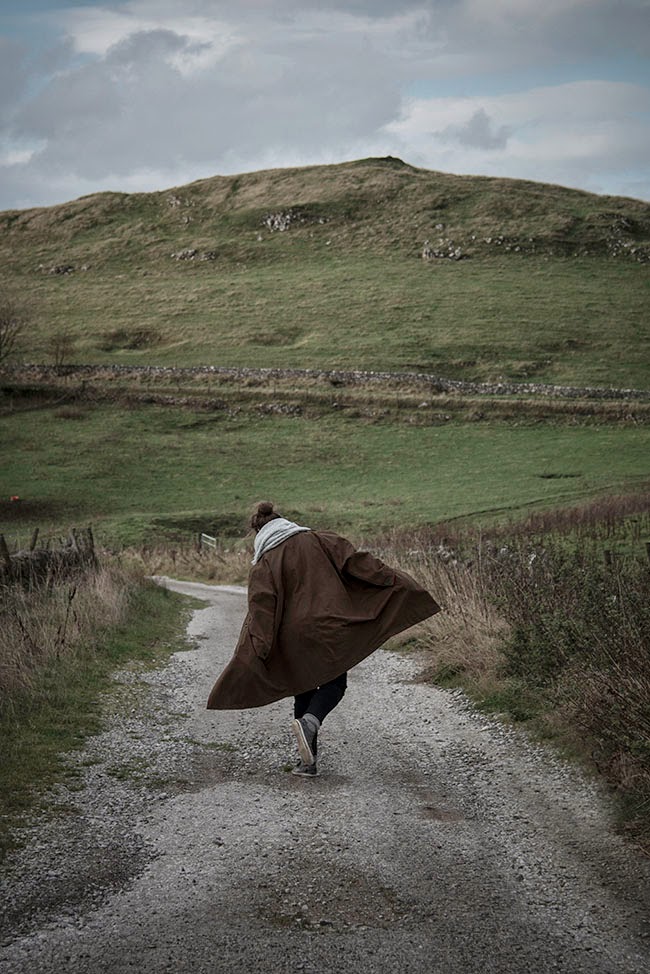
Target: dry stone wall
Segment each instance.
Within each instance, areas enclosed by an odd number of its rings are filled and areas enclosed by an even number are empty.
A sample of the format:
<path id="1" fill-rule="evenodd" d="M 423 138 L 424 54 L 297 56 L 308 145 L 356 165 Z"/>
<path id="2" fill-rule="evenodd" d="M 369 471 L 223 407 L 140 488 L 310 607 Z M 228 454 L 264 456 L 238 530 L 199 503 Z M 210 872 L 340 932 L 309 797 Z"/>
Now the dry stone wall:
<path id="1" fill-rule="evenodd" d="M 263 368 L 212 366 L 178 367 L 167 366 L 85 365 L 56 366 L 33 364 L 5 366 L 0 369 L 0 375 L 16 378 L 24 376 L 37 381 L 61 377 L 97 378 L 114 376 L 126 378 L 133 377 L 170 378 L 225 377 L 244 380 L 253 378 L 265 381 L 290 378 L 319 380 L 336 386 L 372 384 L 400 384 L 421 385 L 432 392 L 495 396 L 536 396 L 571 399 L 650 401 L 650 390 L 567 386 L 537 383 L 523 383 L 505 382 L 483 383 L 451 379 L 428 373 L 371 371 L 361 370 L 330 370 L 287 368 Z"/>

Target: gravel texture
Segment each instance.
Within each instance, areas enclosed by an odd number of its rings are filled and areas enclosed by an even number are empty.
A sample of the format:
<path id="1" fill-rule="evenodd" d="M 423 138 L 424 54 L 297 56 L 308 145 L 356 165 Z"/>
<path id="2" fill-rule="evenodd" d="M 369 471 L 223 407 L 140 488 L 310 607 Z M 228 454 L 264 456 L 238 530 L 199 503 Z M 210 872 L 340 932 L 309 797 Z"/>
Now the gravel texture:
<path id="1" fill-rule="evenodd" d="M 70 759 L 81 773 L 79 790 L 60 789 L 50 798 L 58 813 L 35 817 L 23 831 L 24 847 L 12 856 L 3 875 L 0 968 L 3 973 L 199 972 L 420 972 L 428 974 L 562 972 L 569 974 L 646 974 L 650 967 L 650 863 L 613 833 L 607 800 L 595 783 L 507 727 L 474 712 L 460 693 L 440 691 L 417 681 L 417 662 L 381 650 L 351 672 L 349 690 L 320 733 L 320 777 L 302 780 L 287 773 L 296 758 L 287 700 L 261 710 L 219 713 L 204 710 L 208 689 L 232 652 L 246 607 L 243 589 L 160 581 L 210 603 L 195 612 L 189 629 L 197 648 L 174 656 L 162 670 L 120 673 L 117 711 L 103 731 Z"/>

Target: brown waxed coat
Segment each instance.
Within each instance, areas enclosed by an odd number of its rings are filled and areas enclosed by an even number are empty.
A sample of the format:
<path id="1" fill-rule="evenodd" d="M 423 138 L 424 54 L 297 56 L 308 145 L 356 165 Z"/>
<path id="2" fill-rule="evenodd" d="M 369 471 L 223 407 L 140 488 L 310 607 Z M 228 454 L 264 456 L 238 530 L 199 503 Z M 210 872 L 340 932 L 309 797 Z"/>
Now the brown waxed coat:
<path id="1" fill-rule="evenodd" d="M 249 573 L 248 610 L 233 657 L 213 687 L 207 703 L 208 709 L 241 709 L 262 706 L 285 697 L 305 692 L 332 680 L 365 658 L 393 635 L 437 613 L 441 607 L 408 574 L 390 568 L 367 552 L 357 552 L 349 542 L 333 533 L 309 531 L 295 534 L 265 553 Z"/>

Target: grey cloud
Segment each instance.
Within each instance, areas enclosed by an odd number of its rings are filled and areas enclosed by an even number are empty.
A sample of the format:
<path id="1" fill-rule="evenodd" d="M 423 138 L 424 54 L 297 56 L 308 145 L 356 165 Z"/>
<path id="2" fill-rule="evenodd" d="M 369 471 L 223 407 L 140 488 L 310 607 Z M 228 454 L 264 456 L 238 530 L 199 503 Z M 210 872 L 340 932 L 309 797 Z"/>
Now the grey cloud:
<path id="1" fill-rule="evenodd" d="M 561 4 L 547 11 L 542 4 L 515 5 L 503 15 L 487 0 L 483 4 L 485 15 L 479 14 L 480 5 L 475 6 L 465 0 L 426 0 L 419 7 L 423 14 L 421 31 L 436 48 L 431 50 L 446 75 L 487 72 L 497 74 L 510 68 L 574 66 L 576 61 L 597 57 L 614 58 L 633 51 L 641 55 L 650 52 L 650 31 L 648 27 L 650 6 L 646 0 L 592 0 L 587 4 Z"/>
<path id="2" fill-rule="evenodd" d="M 99 70 L 93 65 L 87 65 L 75 72 L 57 77 L 16 114 L 12 131 L 20 136 L 38 139 L 52 139 L 55 143 L 59 143 L 85 131 L 90 126 L 110 120 L 119 113 L 122 101 L 112 83 L 109 75 L 104 66 Z"/>
<path id="3" fill-rule="evenodd" d="M 499 7 L 486 0 L 483 5 L 486 15 L 480 16 L 481 4 L 465 0 L 334 0 L 279 0 L 271 4 L 264 2 L 256 6 L 256 15 L 281 17 L 308 9 L 351 14 L 375 20 L 420 12 L 420 39 L 435 43 L 435 54 L 443 47 L 449 55 L 472 55 L 482 67 L 490 63 L 497 70 L 509 64 L 540 64 L 587 56 L 615 56 L 632 50 L 641 55 L 650 52 L 649 0 L 594 0 L 580 4 L 558 4 L 555 9 L 545 9 L 543 2 L 514 4 L 500 16 Z M 228 7 L 223 5 L 223 15 L 228 17 Z"/>
<path id="4" fill-rule="evenodd" d="M 72 48 L 69 42 L 58 43 L 35 54 L 25 44 L 0 35 L 0 123 L 7 126 L 22 104 L 27 101 L 33 88 L 41 85 L 54 72 L 69 63 Z"/>
<path id="5" fill-rule="evenodd" d="M 572 50 L 585 56 L 592 56 L 597 53 L 616 57 L 634 52 L 641 57 L 650 53 L 650 3 L 646 0 L 620 0 L 616 3 L 609 0 L 597 0 L 591 5 L 565 10 L 557 24 L 556 42 L 564 48 L 570 38 Z"/>
<path id="6" fill-rule="evenodd" d="M 223 154 L 234 153 L 254 158 L 270 151 L 318 151 L 329 145 L 343 148 L 348 141 L 370 135 L 397 115 L 401 104 L 399 71 L 387 70 L 387 61 L 360 37 L 338 36 L 336 44 L 321 34 L 286 40 L 279 34 L 264 45 L 255 38 L 229 54 L 209 70 L 186 78 L 170 63 L 170 56 L 195 51 L 196 44 L 170 31 L 148 31 L 136 35 L 110 49 L 107 56 L 57 77 L 19 113 L 13 130 L 19 135 L 48 140 L 44 149 L 32 160 L 32 167 L 62 173 L 71 171 L 86 179 L 129 173 L 138 168 L 165 168 L 203 162 L 216 171 Z"/>
<path id="7" fill-rule="evenodd" d="M 26 52 L 24 48 L 7 38 L 0 37 L 0 118 L 8 118 L 13 111 L 13 107 L 25 92 L 29 74 L 26 61 Z"/>
<path id="8" fill-rule="evenodd" d="M 444 7 L 457 4 L 460 0 L 382 0 L 270 0 L 247 0 L 239 5 L 238 12 L 244 18 L 278 19 L 311 10 L 318 12 L 329 11 L 373 18 L 393 17 L 425 7 Z M 206 14 L 218 11 L 220 17 L 229 18 L 232 14 L 233 5 L 229 2 L 214 2 L 214 0 L 197 0 L 190 8 L 194 12 Z"/>
<path id="9" fill-rule="evenodd" d="M 108 65 L 124 65 L 130 67 L 146 68 L 146 66 L 168 56 L 192 49 L 199 45 L 194 44 L 186 37 L 171 30 L 162 29 L 135 32 L 110 48 L 106 56 L 105 60 Z"/>
<path id="10" fill-rule="evenodd" d="M 481 108 L 474 112 L 470 119 L 464 125 L 456 126 L 451 126 L 440 132 L 433 134 L 443 141 L 454 141 L 466 147 L 488 150 L 496 150 L 505 148 L 512 130 L 506 126 L 496 126 L 488 115 L 485 110 Z"/>

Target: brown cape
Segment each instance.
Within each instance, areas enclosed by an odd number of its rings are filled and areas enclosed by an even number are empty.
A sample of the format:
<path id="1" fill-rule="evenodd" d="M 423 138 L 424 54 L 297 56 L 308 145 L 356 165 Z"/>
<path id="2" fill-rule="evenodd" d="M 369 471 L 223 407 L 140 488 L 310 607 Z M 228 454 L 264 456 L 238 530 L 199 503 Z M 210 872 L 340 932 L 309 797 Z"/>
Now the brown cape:
<path id="1" fill-rule="evenodd" d="M 357 552 L 348 541 L 331 532 L 310 531 L 296 534 L 265 553 L 249 574 L 248 611 L 233 657 L 211 690 L 207 705 L 208 709 L 242 709 L 256 707 L 313 689 L 335 678 L 368 656 L 391 636 L 435 614 L 440 608 L 433 598 L 407 574 L 390 568 L 367 552 Z"/>

